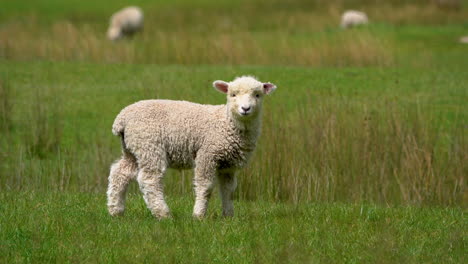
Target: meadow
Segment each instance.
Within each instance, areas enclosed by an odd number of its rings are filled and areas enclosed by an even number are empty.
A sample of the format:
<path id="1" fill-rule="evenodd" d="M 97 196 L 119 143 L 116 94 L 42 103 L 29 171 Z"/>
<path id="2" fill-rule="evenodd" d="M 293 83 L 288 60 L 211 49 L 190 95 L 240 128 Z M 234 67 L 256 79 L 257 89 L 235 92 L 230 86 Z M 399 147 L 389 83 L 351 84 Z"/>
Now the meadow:
<path id="1" fill-rule="evenodd" d="M 194 221 L 191 217 L 193 202 L 189 197 L 169 198 L 168 203 L 173 209 L 174 219 L 157 222 L 151 215 L 139 196 L 131 195 L 128 200 L 128 210 L 124 217 L 110 218 L 104 207 L 106 197 L 89 193 L 59 192 L 39 193 L 22 193 L 20 200 L 17 193 L 0 194 L 0 209 L 5 212 L 0 215 L 1 231 L 0 263 L 22 262 L 31 263 L 238 263 L 460 263 L 466 262 L 466 233 L 467 225 L 463 210 L 452 208 L 383 207 L 367 204 L 317 203 L 303 203 L 296 205 L 274 203 L 262 201 L 236 201 L 237 216 L 231 219 L 224 219 L 213 210 L 205 221 Z M 219 200 L 212 204 L 219 207 Z"/>
<path id="2" fill-rule="evenodd" d="M 145 30 L 133 39 L 112 43 L 104 38 L 111 12 L 125 5 L 125 1 L 71 1 L 39 0 L 31 2 L 2 0 L 0 18 L 0 262 L 221 262 L 225 263 L 406 262 L 466 262 L 467 230 L 466 222 L 468 159 L 467 124 L 468 105 L 467 46 L 456 42 L 459 37 L 468 34 L 467 7 L 442 9 L 425 1 L 389 1 L 385 4 L 374 1 L 259 1 L 134 1 L 146 11 Z M 191 171 L 168 171 L 165 189 L 175 219 L 158 222 L 148 213 L 135 183 L 129 189 L 128 210 L 123 217 L 114 219 L 106 214 L 105 193 L 110 164 L 120 155 L 120 141 L 110 133 L 113 119 L 124 106 L 142 99 L 161 98 L 222 105 L 226 98 L 211 87 L 212 80 L 228 80 L 245 73 L 275 83 L 279 88 L 264 103 L 262 135 L 251 163 L 238 174 L 239 186 L 235 193 L 237 216 L 232 219 L 220 218 L 218 196 L 214 196 L 207 221 L 198 222 L 191 219 L 192 194 Z M 369 26 L 345 31 L 338 27 L 340 13 L 347 8 L 363 9 L 373 21 Z"/>

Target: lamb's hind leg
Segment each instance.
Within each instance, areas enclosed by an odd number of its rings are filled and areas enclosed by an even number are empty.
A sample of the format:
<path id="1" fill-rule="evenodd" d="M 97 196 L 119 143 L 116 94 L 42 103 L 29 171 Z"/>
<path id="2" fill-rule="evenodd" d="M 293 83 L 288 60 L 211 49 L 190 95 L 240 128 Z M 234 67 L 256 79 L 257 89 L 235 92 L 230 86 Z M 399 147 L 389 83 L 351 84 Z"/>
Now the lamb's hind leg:
<path id="1" fill-rule="evenodd" d="M 107 204 L 109 213 L 113 216 L 119 215 L 123 214 L 124 210 L 125 202 L 125 198 L 127 187 L 131 179 L 135 178 L 138 170 L 137 165 L 133 157 L 124 154 L 122 158 L 116 162 L 111 166 L 107 193 Z"/>
<path id="2" fill-rule="evenodd" d="M 138 174 L 137 179 L 145 201 L 149 210 L 150 210 L 153 215 L 159 219 L 167 218 L 171 216 L 169 208 L 166 203 L 164 199 L 163 186 L 163 179 L 166 168 L 165 167 L 153 168 L 141 168 Z"/>

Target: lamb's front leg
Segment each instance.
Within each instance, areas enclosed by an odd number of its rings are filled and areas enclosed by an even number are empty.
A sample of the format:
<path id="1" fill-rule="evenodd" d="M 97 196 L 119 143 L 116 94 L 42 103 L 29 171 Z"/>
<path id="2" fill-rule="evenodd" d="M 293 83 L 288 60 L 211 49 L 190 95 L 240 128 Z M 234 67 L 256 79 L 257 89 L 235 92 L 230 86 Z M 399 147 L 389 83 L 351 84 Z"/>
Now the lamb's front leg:
<path id="1" fill-rule="evenodd" d="M 234 208 L 232 199 L 232 195 L 235 190 L 237 186 L 237 181 L 234 172 L 222 172 L 224 173 L 219 173 L 218 177 L 219 181 L 220 191 L 222 202 L 222 212 L 223 216 L 228 217 L 230 217 L 234 216 Z"/>
<path id="2" fill-rule="evenodd" d="M 198 161 L 195 170 L 194 180 L 195 198 L 195 203 L 193 213 L 194 218 L 202 219 L 206 214 L 209 199 L 211 195 L 213 189 L 216 172 L 216 166 L 210 162 L 207 163 Z"/>

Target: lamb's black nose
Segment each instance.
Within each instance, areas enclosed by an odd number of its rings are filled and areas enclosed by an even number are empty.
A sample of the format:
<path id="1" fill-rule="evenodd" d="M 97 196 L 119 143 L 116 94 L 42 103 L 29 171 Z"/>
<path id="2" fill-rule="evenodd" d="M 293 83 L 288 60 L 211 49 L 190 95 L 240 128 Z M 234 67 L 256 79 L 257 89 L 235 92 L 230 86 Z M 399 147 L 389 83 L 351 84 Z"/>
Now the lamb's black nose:
<path id="1" fill-rule="evenodd" d="M 248 107 L 242 107 L 244 106 L 241 107 L 243 111 L 244 110 L 246 113 L 249 109 L 250 110 L 251 107 L 250 106 Z"/>

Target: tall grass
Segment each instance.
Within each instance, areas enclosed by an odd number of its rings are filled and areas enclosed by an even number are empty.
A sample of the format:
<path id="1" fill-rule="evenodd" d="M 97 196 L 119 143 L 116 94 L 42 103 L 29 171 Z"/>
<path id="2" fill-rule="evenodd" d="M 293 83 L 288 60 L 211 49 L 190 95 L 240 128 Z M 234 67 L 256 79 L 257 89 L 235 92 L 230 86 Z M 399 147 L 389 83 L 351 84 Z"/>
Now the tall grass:
<path id="1" fill-rule="evenodd" d="M 38 26 L 32 26 L 29 32 L 20 32 L 25 29 L 20 25 L 9 28 L 0 33 L 0 53 L 4 58 L 20 60 L 41 59 L 105 62 L 174 64 L 275 64 L 329 66 L 367 66 L 371 65 L 382 66 L 393 65 L 395 54 L 393 40 L 388 38 L 373 34 L 366 29 L 356 30 L 349 32 L 342 32 L 337 29 L 335 33 L 319 35 L 315 38 L 310 38 L 306 32 L 299 35 L 282 31 L 265 34 L 245 31 L 215 32 L 165 31 L 158 29 L 145 29 L 143 35 L 135 37 L 135 41 L 122 41 L 118 43 L 112 43 L 107 40 L 95 29 L 88 26 L 78 27 L 70 22 L 62 21 L 52 25 L 50 31 L 36 35 L 34 42 L 30 41 L 30 37 L 43 29 Z M 7 37 L 12 35 L 16 38 Z"/>
<path id="2" fill-rule="evenodd" d="M 11 119 L 12 113 L 12 99 L 11 88 L 7 79 L 2 78 L 2 76 L 0 76 L 0 131 L 5 132 L 12 128 L 11 127 L 12 123 Z"/>
<path id="3" fill-rule="evenodd" d="M 33 100 L 32 100 L 26 115 L 28 122 L 26 129 L 24 130 L 23 141 L 27 147 L 27 154 L 40 158 L 42 158 L 51 153 L 56 153 L 59 149 L 62 136 L 62 123 L 60 100 L 58 99 L 57 92 L 48 87 L 35 86 L 31 88 L 35 91 Z"/>
<path id="4" fill-rule="evenodd" d="M 3 158 L 0 185 L 2 189 L 23 190 L 105 191 L 110 164 L 120 155 L 119 140 L 111 135 L 110 128 L 113 119 L 122 107 L 139 99 L 154 98 L 182 99 L 208 103 L 221 103 L 223 98 L 208 87 L 209 81 L 201 88 L 198 82 L 245 72 L 257 74 L 270 81 L 277 79 L 280 90 L 265 102 L 263 132 L 251 164 L 239 173 L 239 187 L 236 197 L 247 200 L 273 200 L 297 203 L 305 201 L 369 201 L 387 204 L 414 204 L 465 205 L 468 147 L 465 128 L 466 107 L 462 104 L 464 96 L 462 75 L 430 82 L 433 72 L 414 70 L 399 77 L 402 83 L 397 85 L 387 71 L 364 70 L 339 74 L 333 69 L 318 72 L 300 68 L 280 69 L 270 68 L 192 67 L 118 66 L 111 68 L 107 66 L 63 64 L 51 67 L 49 63 L 37 63 L 25 68 L 25 64 L 9 65 L 12 87 L 23 90 L 22 96 L 12 102 L 15 108 L 14 130 L 8 133 L 0 148 Z M 167 195 L 188 195 L 191 191 L 192 171 L 172 171 L 166 177 Z M 26 82 L 37 86 L 21 84 L 23 74 L 14 73 L 36 71 Z M 450 103 L 450 107 L 440 113 L 438 99 Z M 421 77 L 422 82 L 416 82 L 410 77 L 415 74 Z M 420 86 L 426 95 L 417 95 Z M 450 94 L 460 94 L 459 102 Z M 137 192 L 136 183 L 131 189 Z"/>
<path id="5" fill-rule="evenodd" d="M 338 27 L 341 13 L 349 6 L 344 0 L 325 5 L 319 1 L 314 4 L 298 1 L 293 2 L 291 7 L 285 8 L 280 2 L 268 5 L 260 1 L 249 5 L 233 7 L 229 6 L 194 7 L 191 11 L 183 7 L 148 6 L 146 10 L 146 25 L 144 31 L 132 40 L 113 43 L 104 38 L 109 14 L 95 13 L 91 9 L 86 16 L 76 18 L 64 10 L 63 16 L 44 23 L 45 17 L 38 14 L 24 13 L 21 19 L 10 17 L 0 28 L 0 58 L 23 60 L 39 59 L 102 62 L 175 64 L 278 64 L 316 66 L 382 66 L 395 65 L 399 43 L 392 34 L 381 34 L 379 28 L 392 32 L 394 26 L 399 26 L 411 23 L 429 25 L 463 22 L 467 14 L 465 10 L 449 12 L 428 4 L 369 4 L 355 3 L 369 13 L 373 26 L 349 32 L 342 30 Z"/>
<path id="6" fill-rule="evenodd" d="M 464 198 L 466 174 L 468 167 L 466 163 L 468 144 L 463 128 L 446 131 L 438 125 L 439 120 L 433 118 L 427 108 L 423 111 L 414 110 L 412 106 L 405 107 L 390 103 L 382 106 L 385 110 L 378 110 L 375 105 L 364 104 L 359 106 L 332 106 L 325 103 L 316 105 L 310 110 L 306 108 L 300 108 L 290 115 L 266 116 L 264 138 L 250 169 L 244 170 L 240 177 L 241 181 L 239 195 L 246 199 L 271 198 L 296 202 L 305 201 L 377 201 L 382 203 L 449 204 L 462 204 Z M 278 113 L 284 113 L 287 109 L 280 109 Z M 314 105 L 311 99 L 307 105 Z"/>

